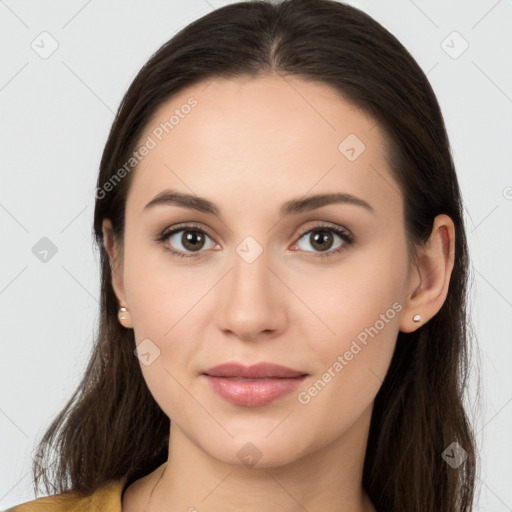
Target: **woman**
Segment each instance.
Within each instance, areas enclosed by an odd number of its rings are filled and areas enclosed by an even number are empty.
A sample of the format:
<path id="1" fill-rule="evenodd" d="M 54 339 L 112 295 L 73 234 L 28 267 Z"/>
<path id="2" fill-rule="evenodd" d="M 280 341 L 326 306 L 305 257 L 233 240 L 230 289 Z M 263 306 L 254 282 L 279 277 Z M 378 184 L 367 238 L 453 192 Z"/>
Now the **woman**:
<path id="1" fill-rule="evenodd" d="M 187 26 L 155 53 L 134 80 L 122 101 L 103 153 L 97 187 L 94 226 L 102 263 L 101 319 L 93 356 L 78 389 L 43 437 L 33 469 L 36 489 L 42 477 L 49 495 L 15 507 L 11 511 L 66 510 L 147 511 L 294 510 L 463 512 L 472 510 L 477 463 L 474 436 L 463 405 L 468 365 L 466 298 L 468 255 L 460 194 L 442 114 L 429 82 L 415 61 L 397 39 L 364 12 L 330 0 L 289 0 L 235 3 L 216 10 Z"/>

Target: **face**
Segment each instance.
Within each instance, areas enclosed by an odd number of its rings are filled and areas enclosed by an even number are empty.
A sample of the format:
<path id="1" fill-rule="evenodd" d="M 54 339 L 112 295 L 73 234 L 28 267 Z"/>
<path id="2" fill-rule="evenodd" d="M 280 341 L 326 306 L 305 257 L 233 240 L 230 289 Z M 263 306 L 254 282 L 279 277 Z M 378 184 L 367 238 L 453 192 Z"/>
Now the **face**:
<path id="1" fill-rule="evenodd" d="M 407 278 L 408 267 L 402 197 L 387 164 L 384 135 L 374 121 L 325 84 L 269 76 L 255 79 L 218 79 L 186 89 L 158 108 L 140 140 L 150 148 L 135 170 L 127 199 L 122 267 L 116 290 L 121 305 L 129 307 L 137 346 L 142 343 L 147 356 L 140 366 L 150 391 L 175 428 L 206 453 L 219 460 L 241 466 L 241 449 L 257 452 L 260 466 L 283 465 L 342 439 L 370 410 L 390 363 L 400 325 L 402 303 L 409 292 Z M 277 379 L 255 391 L 255 403 L 234 403 L 217 393 L 203 372 L 216 365 L 234 362 L 247 366 L 267 362 L 289 367 L 306 377 L 285 381 L 288 393 L 274 395 Z M 197 210 L 172 201 L 145 206 L 166 190 L 190 195 L 212 202 L 217 212 Z M 304 200 L 322 194 L 354 196 L 358 200 L 331 202 Z"/>

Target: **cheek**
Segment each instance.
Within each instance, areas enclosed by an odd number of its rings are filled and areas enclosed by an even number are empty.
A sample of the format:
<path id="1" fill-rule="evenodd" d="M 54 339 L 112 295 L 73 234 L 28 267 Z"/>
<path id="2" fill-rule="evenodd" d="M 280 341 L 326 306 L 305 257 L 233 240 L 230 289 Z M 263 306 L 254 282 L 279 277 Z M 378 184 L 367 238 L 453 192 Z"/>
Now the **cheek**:
<path id="1" fill-rule="evenodd" d="M 309 293 L 305 295 L 307 286 L 304 280 L 304 287 L 298 291 L 306 297 L 308 306 L 316 315 L 311 315 L 311 329 L 306 339 L 310 340 L 308 348 L 309 356 L 318 362 L 317 373 L 322 375 L 330 369 L 331 374 L 325 374 L 325 380 L 333 383 L 328 386 L 348 391 L 353 395 L 361 394 L 367 388 L 367 397 L 377 391 L 388 369 L 397 339 L 401 315 L 406 264 L 406 260 L 399 251 L 387 250 L 383 249 L 377 253 L 363 255 L 344 264 L 315 280 L 314 293 L 309 286 Z"/>
<path id="2" fill-rule="evenodd" d="M 323 337 L 329 345 L 333 340 L 339 340 L 341 345 L 347 341 L 359 337 L 364 342 L 364 333 L 371 329 L 377 336 L 388 331 L 390 326 L 398 331 L 399 313 L 403 308 L 401 291 L 404 287 L 398 280 L 391 277 L 397 274 L 393 268 L 388 268 L 385 272 L 363 265 L 360 272 L 348 267 L 340 267 L 339 271 L 326 274 L 325 278 L 315 279 L 315 286 L 312 292 L 311 285 L 305 283 L 303 288 L 298 287 L 297 295 L 306 297 L 307 305 L 313 313 L 311 322 L 318 323 L 322 326 Z M 378 334 L 371 328 L 376 327 Z"/>
<path id="3" fill-rule="evenodd" d="M 180 265 L 160 246 L 156 246 L 141 237 L 132 236 L 127 242 L 127 250 L 125 254 L 124 271 L 124 282 L 126 297 L 129 304 L 134 323 L 141 335 L 147 336 L 151 335 L 162 339 L 170 337 L 172 333 L 171 329 L 194 307 L 203 292 L 204 285 L 204 272 L 198 272 Z"/>
<path id="4" fill-rule="evenodd" d="M 316 336 L 316 342 L 309 343 L 308 352 L 311 361 L 316 361 L 314 376 L 299 392 L 297 399 L 308 418 L 316 418 L 323 430 L 323 435 L 333 438 L 350 427 L 372 403 L 381 386 L 389 367 L 393 354 L 399 329 L 399 319 L 402 306 L 393 292 L 394 286 L 391 282 L 383 283 L 383 287 L 388 286 L 387 293 L 375 294 L 375 289 L 365 292 L 366 282 L 360 282 L 362 289 L 346 297 L 340 294 L 332 294 L 328 300 L 324 301 L 323 318 L 334 334 L 322 326 L 324 334 Z"/>
<path id="5" fill-rule="evenodd" d="M 199 339 L 190 328 L 200 324 L 194 320 L 201 312 L 202 302 L 197 303 L 213 284 L 210 279 L 205 279 L 205 273 L 182 267 L 173 263 L 163 249 L 152 247 L 142 240 L 138 241 L 132 236 L 131 245 L 127 247 L 124 264 L 124 284 L 127 301 L 130 306 L 134 327 L 135 345 L 148 350 L 151 363 L 147 365 L 139 355 L 142 373 L 150 391 L 163 410 L 169 415 L 177 407 L 188 407 L 183 390 L 189 387 L 188 376 L 185 370 L 193 359 L 199 348 Z"/>

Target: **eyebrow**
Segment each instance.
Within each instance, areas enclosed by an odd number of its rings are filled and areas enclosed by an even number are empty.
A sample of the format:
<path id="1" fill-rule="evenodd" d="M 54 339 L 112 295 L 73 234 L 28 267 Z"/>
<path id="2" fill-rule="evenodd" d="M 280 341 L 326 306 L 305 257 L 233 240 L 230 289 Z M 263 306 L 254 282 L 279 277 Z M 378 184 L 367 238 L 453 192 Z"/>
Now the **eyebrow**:
<path id="1" fill-rule="evenodd" d="M 347 193 L 330 193 L 328 194 L 320 194 L 312 196 L 290 200 L 284 203 L 280 209 L 280 216 L 294 215 L 313 210 L 332 204 L 350 204 L 362 207 L 375 215 L 375 212 L 372 206 L 362 199 Z M 221 211 L 215 204 L 208 200 L 195 195 L 180 192 L 173 190 L 164 190 L 156 196 L 148 203 L 144 206 L 143 213 L 159 205 L 174 205 L 221 217 Z"/>

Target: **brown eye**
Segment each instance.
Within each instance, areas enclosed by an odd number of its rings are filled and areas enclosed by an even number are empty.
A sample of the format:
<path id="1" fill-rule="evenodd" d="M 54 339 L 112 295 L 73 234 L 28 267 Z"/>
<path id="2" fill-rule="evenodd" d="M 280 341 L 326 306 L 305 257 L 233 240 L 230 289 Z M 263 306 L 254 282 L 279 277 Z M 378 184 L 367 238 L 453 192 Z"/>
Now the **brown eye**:
<path id="1" fill-rule="evenodd" d="M 310 239 L 312 246 L 321 251 L 325 250 L 329 250 L 332 246 L 334 237 L 327 231 L 321 230 L 317 230 L 310 233 Z"/>
<path id="2" fill-rule="evenodd" d="M 182 226 L 182 227 L 166 231 L 157 239 L 164 244 L 166 250 L 177 256 L 184 257 L 193 257 L 200 256 L 201 249 L 210 248 L 215 247 L 215 243 L 208 234 L 201 229 L 194 226 Z M 208 247 L 208 240 L 210 240 L 210 246 Z"/>
<path id="3" fill-rule="evenodd" d="M 354 243 L 354 237 L 344 230 L 325 225 L 320 225 L 303 233 L 296 244 L 300 249 L 314 254 L 319 257 L 328 257 L 333 256 L 341 252 Z M 314 250 L 307 250 L 301 242 L 303 238 Z M 341 241 L 336 244 L 336 237 Z"/>
<path id="4" fill-rule="evenodd" d="M 199 250 L 203 247 L 205 242 L 205 238 L 203 234 L 198 231 L 187 230 L 182 233 L 180 241 L 181 241 L 183 247 L 187 250 L 195 251 Z"/>

